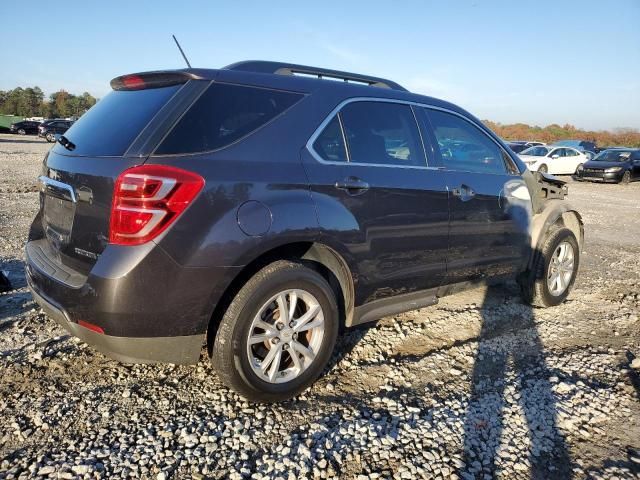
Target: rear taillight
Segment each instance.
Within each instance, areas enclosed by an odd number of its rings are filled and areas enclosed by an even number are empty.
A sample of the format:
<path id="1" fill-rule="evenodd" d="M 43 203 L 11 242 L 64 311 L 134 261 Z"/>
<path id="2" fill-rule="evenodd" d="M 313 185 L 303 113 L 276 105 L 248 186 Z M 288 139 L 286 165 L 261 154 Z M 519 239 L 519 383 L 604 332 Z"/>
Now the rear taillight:
<path id="1" fill-rule="evenodd" d="M 144 165 L 131 168 L 123 172 L 116 180 L 111 212 L 109 238 L 110 243 L 122 245 L 137 245 L 152 240 L 162 232 L 187 208 L 204 186 L 204 179 L 197 174 L 173 167 L 152 165 Z"/>

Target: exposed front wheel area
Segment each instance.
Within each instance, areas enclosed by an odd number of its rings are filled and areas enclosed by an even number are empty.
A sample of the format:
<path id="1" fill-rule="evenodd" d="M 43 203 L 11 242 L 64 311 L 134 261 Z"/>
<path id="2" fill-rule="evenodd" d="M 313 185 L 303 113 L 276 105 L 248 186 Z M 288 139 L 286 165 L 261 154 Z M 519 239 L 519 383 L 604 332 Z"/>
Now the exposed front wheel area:
<path id="1" fill-rule="evenodd" d="M 519 281 L 524 300 L 533 305 L 544 307 L 555 306 L 565 301 L 573 286 L 579 266 L 579 249 L 578 242 L 574 234 L 570 229 L 561 226 L 552 228 L 547 234 L 543 244 L 539 251 L 533 252 L 534 260 L 531 269 L 522 276 Z"/>
<path id="2" fill-rule="evenodd" d="M 575 266 L 573 245 L 567 241 L 563 241 L 556 248 L 551 258 L 550 264 L 548 268 L 547 279 L 547 285 L 550 293 L 554 296 L 562 295 L 567 289 L 573 277 Z"/>
<path id="3" fill-rule="evenodd" d="M 266 266 L 253 275 L 233 298 L 221 321 L 211 348 L 213 365 L 222 381 L 251 401 L 268 402 L 291 398 L 305 389 L 319 376 L 327 364 L 333 350 L 338 330 L 338 311 L 335 293 L 321 274 L 303 263 L 293 261 L 279 260 Z"/>

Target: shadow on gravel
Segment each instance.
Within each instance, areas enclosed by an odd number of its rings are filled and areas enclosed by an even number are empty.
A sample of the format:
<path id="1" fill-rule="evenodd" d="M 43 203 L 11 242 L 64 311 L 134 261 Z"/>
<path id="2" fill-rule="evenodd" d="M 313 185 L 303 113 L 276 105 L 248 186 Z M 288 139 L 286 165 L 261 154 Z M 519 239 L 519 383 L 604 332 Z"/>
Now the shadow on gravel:
<path id="1" fill-rule="evenodd" d="M 571 460 L 563 437 L 557 428 L 557 405 L 549 380 L 550 372 L 545 364 L 543 347 L 534 320 L 533 308 L 529 307 L 525 313 L 508 320 L 510 324 L 494 317 L 495 312 L 510 294 L 503 286 L 488 287 L 481 310 L 482 324 L 472 377 L 471 394 L 465 415 L 464 432 L 464 452 L 465 472 L 460 472 L 462 478 L 480 478 L 495 477 L 503 460 L 514 461 L 520 465 L 525 459 L 515 458 L 509 448 L 513 441 L 509 437 L 501 438 L 503 428 L 509 429 L 512 436 L 514 430 L 505 418 L 505 409 L 508 405 L 507 396 L 517 400 L 525 416 L 530 445 L 528 460 L 531 479 L 572 478 Z M 510 330 L 517 321 L 519 338 L 505 341 L 500 338 L 499 331 Z M 517 383 L 515 393 L 507 392 L 510 366 Z M 508 446 L 504 451 L 500 444 Z"/>

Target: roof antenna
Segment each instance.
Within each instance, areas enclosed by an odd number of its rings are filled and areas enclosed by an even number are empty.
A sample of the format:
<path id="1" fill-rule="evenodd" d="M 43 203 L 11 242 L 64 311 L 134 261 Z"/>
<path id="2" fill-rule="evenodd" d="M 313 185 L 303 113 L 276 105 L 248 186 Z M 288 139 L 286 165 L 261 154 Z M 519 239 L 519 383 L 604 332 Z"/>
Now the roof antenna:
<path id="1" fill-rule="evenodd" d="M 192 68 L 184 52 L 175 36 L 176 35 L 172 35 L 173 39 L 175 42 L 187 65 L 190 68 Z"/>

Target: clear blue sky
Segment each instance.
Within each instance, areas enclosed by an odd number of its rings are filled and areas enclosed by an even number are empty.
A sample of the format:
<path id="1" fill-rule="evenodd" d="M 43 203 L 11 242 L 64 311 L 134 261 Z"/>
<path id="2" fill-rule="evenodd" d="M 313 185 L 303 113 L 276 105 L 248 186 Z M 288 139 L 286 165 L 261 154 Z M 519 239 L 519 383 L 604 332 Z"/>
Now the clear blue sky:
<path id="1" fill-rule="evenodd" d="M 383 1 L 249 1 L 245 2 L 187 1 L 178 2 L 113 0 L 102 2 L 64 0 L 45 7 L 34 0 L 3 4 L 0 56 L 0 89 L 37 85 L 48 93 L 63 88 L 73 93 L 88 91 L 96 96 L 106 95 L 112 77 L 137 71 L 183 67 L 183 62 L 169 35 L 176 33 L 193 66 L 217 68 L 242 59 L 279 60 L 390 77 L 413 91 L 453 101 L 480 117 L 505 123 L 520 122 L 543 125 L 554 122 L 592 129 L 640 128 L 640 0 L 479 0 Z"/>

